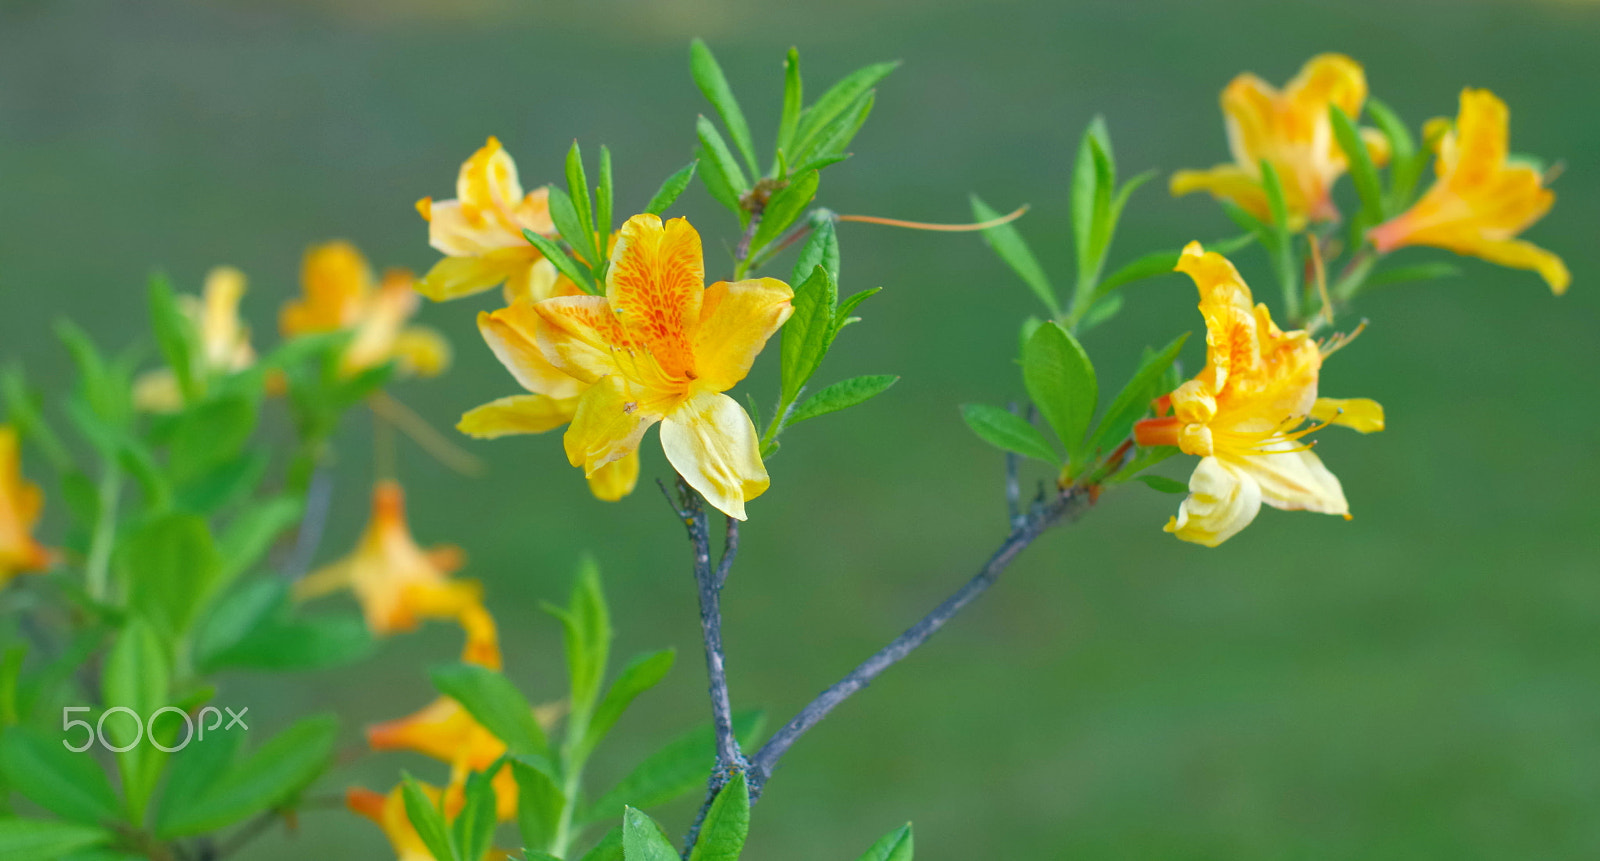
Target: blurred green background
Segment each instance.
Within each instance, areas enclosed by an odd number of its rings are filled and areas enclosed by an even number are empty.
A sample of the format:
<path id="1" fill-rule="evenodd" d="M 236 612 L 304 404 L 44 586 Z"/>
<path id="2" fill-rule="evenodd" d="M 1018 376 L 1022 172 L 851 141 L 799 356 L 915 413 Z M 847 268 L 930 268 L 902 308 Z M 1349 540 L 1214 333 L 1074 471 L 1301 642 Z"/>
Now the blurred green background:
<path id="1" fill-rule="evenodd" d="M 709 38 L 766 147 L 777 107 L 782 50 L 798 44 L 813 91 L 866 61 L 901 58 L 848 162 L 826 172 L 820 202 L 840 212 L 963 221 L 972 190 L 1000 208 L 1033 203 L 1021 228 L 1062 283 L 1069 268 L 1065 187 L 1078 134 L 1095 112 L 1107 116 L 1123 171 L 1207 166 L 1226 157 L 1217 92 L 1242 69 L 1280 83 L 1317 51 L 1343 50 L 1365 63 L 1373 90 L 1413 122 L 1452 112 L 1462 85 L 1491 87 L 1513 106 L 1514 149 L 1566 160 L 1555 211 L 1529 237 L 1564 254 L 1575 275 L 1571 295 L 1555 300 L 1534 275 L 1464 260 L 1465 277 L 1371 296 L 1369 331 L 1328 366 L 1324 393 L 1378 398 L 1389 410 L 1389 431 L 1370 437 L 1329 431 L 1319 452 L 1345 482 L 1355 521 L 1271 511 L 1219 551 L 1184 545 L 1159 532 L 1177 500 L 1134 485 L 1032 548 L 989 596 L 913 657 L 842 708 L 793 750 L 757 810 L 749 857 L 781 861 L 856 857 L 878 834 L 913 819 L 924 858 L 1245 859 L 1571 859 L 1600 857 L 1600 417 L 1599 180 L 1599 4 L 1397 0 L 1382 3 L 1142 2 L 603 0 L 564 7 L 501 0 L 5 1 L 0 12 L 0 344 L 48 388 L 67 385 L 67 361 L 45 324 L 68 315 L 117 346 L 143 331 L 145 275 L 159 265 L 192 291 L 209 265 L 232 262 L 253 278 L 245 312 L 266 345 L 307 243 L 349 237 L 379 264 L 424 268 L 435 259 L 411 202 L 451 194 L 457 165 L 491 133 L 505 140 L 530 187 L 556 175 L 570 139 L 613 147 L 623 209 L 635 208 L 692 152 L 694 114 L 706 110 L 687 73 L 687 39 Z M 999 457 L 965 431 L 955 406 L 1017 397 L 1016 325 L 1034 301 L 975 238 L 843 225 L 844 289 L 885 286 L 824 367 L 825 377 L 893 371 L 905 379 L 869 407 L 798 427 L 772 463 L 773 489 L 756 503 L 725 602 L 733 698 L 779 722 L 966 579 L 1004 534 Z M 553 436 L 472 445 L 493 465 L 487 478 L 463 479 L 406 447 L 402 465 L 419 539 L 462 544 L 505 632 L 508 671 L 538 700 L 561 692 L 557 631 L 536 601 L 563 595 L 577 556 L 592 549 L 608 577 L 621 653 L 674 645 L 680 665 L 625 721 L 594 767 L 600 787 L 658 744 L 706 718 L 688 547 L 650 481 L 667 470 L 651 435 L 640 492 L 618 505 L 592 501 Z M 431 698 L 423 667 L 453 657 L 458 634 L 442 626 L 389 641 L 369 664 L 288 681 L 234 676 L 220 699 L 250 708 L 261 732 L 309 710 L 336 709 L 354 751 L 362 724 L 407 713 Z M 397 386 L 395 394 L 439 424 L 516 386 L 477 339 L 472 317 L 488 296 L 422 311 L 457 344 L 457 365 L 443 380 Z M 1137 285 L 1123 314 L 1086 338 L 1105 380 L 1129 374 L 1141 348 L 1200 325 L 1190 284 L 1175 275 Z M 1203 196 L 1172 201 L 1157 182 L 1134 197 L 1111 260 L 1232 233 Z M 379 830 L 340 810 L 304 815 L 300 834 L 262 839 L 244 858 L 382 858 Z M 345 552 L 364 522 L 372 462 L 366 418 L 353 415 L 342 438 L 324 560 Z M 401 767 L 441 781 L 444 766 L 399 754 L 352 762 L 327 783 L 389 789 Z M 731 219 L 696 186 L 680 207 L 705 233 L 711 271 L 725 271 Z M 776 370 L 764 360 L 745 387 L 769 402 Z M 693 799 L 660 813 L 679 832 L 693 812 Z M 1259 286 L 1271 282 L 1256 250 L 1243 265 Z"/>

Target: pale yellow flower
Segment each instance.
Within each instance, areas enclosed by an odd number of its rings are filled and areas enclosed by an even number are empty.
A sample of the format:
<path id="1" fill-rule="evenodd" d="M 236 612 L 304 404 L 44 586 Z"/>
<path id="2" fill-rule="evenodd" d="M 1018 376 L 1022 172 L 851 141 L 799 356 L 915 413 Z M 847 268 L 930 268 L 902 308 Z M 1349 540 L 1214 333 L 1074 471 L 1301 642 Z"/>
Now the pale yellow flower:
<path id="1" fill-rule="evenodd" d="M 337 241 L 309 248 L 302 263 L 303 298 L 286 303 L 280 314 L 280 330 L 286 337 L 323 332 L 352 331 L 352 336 L 340 359 L 341 374 L 352 375 L 393 360 L 401 372 L 433 377 L 447 369 L 451 356 L 448 342 L 434 329 L 408 323 L 421 302 L 413 291 L 414 277 L 403 269 L 389 269 L 379 284 L 366 258 L 349 242 Z"/>
<path id="2" fill-rule="evenodd" d="M 210 270 L 205 277 L 201 296 L 180 295 L 176 297 L 179 309 L 196 329 L 201 350 L 198 369 L 209 376 L 241 372 L 254 364 L 256 356 L 250 342 L 249 329 L 241 321 L 238 309 L 248 285 L 244 274 L 234 267 L 219 266 Z M 159 368 L 143 373 L 135 380 L 133 398 L 136 408 L 152 412 L 173 412 L 182 408 L 183 398 L 177 378 L 170 368 Z"/>
<path id="3" fill-rule="evenodd" d="M 429 244 L 445 255 L 415 286 L 420 293 L 437 301 L 472 295 L 504 283 L 508 298 L 539 294 L 529 283 L 537 279 L 554 281 L 554 271 L 541 255 L 523 236 L 524 229 L 553 237 L 556 232 L 549 213 L 547 188 L 542 187 L 524 194 L 514 162 L 496 138 L 492 138 L 460 167 L 456 199 L 435 202 L 429 197 L 418 201 L 417 210 L 429 223 Z"/>

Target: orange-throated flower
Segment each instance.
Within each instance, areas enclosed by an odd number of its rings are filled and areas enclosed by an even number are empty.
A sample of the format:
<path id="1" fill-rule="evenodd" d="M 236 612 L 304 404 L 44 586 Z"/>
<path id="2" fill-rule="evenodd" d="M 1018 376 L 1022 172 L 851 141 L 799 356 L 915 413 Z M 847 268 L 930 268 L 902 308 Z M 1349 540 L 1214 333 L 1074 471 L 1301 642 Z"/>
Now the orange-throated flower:
<path id="1" fill-rule="evenodd" d="M 1336 106 L 1353 119 L 1359 115 L 1368 94 L 1363 67 L 1345 55 L 1330 53 L 1313 57 L 1281 91 L 1249 72 L 1236 77 L 1222 92 L 1221 103 L 1233 162 L 1204 170 L 1182 170 L 1173 175 L 1169 185 L 1174 196 L 1205 190 L 1217 198 L 1230 200 L 1265 221 L 1272 216 L 1262 181 L 1261 160 L 1271 164 L 1281 183 L 1291 224 L 1297 229 L 1307 221 L 1337 220 L 1339 214 L 1329 195 L 1333 184 L 1347 169 L 1347 160 L 1336 139 L 1329 116 L 1329 106 Z M 1380 165 L 1388 160 L 1388 141 L 1374 129 L 1360 130 L 1372 159 Z"/>
<path id="2" fill-rule="evenodd" d="M 406 521 L 403 490 L 397 482 L 385 480 L 374 487 L 371 517 L 356 549 L 351 554 L 312 573 L 294 584 L 295 598 L 305 600 L 346 588 L 353 590 L 362 608 L 369 629 L 377 636 L 414 629 L 422 618 L 459 618 L 464 608 L 481 602 L 480 586 L 474 581 L 451 579 L 449 575 L 463 563 L 460 549 L 446 545 L 425 550 L 417 544 Z"/>
<path id="3" fill-rule="evenodd" d="M 745 519 L 745 503 L 765 491 L 770 482 L 760 456 L 756 429 L 743 407 L 723 393 L 744 378 L 764 344 L 791 314 L 792 290 L 783 282 L 768 278 L 705 286 L 701 242 L 698 233 L 682 217 L 664 223 L 656 215 L 633 216 L 622 228 L 612 251 L 605 296 L 566 296 L 534 303 L 531 333 L 544 363 L 583 384 L 564 442 L 569 461 L 590 475 L 635 453 L 646 429 L 660 421 L 662 445 L 670 462 L 712 505 L 732 517 Z M 526 387 L 553 396 L 551 389 L 531 386 Z"/>
<path id="4" fill-rule="evenodd" d="M 1435 184 L 1406 212 L 1368 232 L 1374 244 L 1382 254 L 1407 245 L 1435 246 L 1501 265 L 1537 271 L 1559 296 L 1570 284 L 1570 273 L 1559 256 L 1515 236 L 1544 216 L 1554 203 L 1554 193 L 1545 187 L 1541 171 L 1530 165 L 1513 162 L 1509 157 L 1509 112 L 1505 103 L 1488 90 L 1468 88 L 1462 91 L 1458 116 L 1453 126 L 1438 142 Z"/>
<path id="5" fill-rule="evenodd" d="M 456 199 L 435 202 L 429 197 L 417 202 L 418 211 L 429 223 L 429 245 L 446 255 L 416 285 L 417 290 L 436 302 L 475 294 L 505 283 L 508 298 L 537 292 L 528 286 L 532 279 L 553 277 L 553 268 L 546 262 L 542 273 L 537 265 L 544 258 L 523 236 L 524 229 L 547 235 L 556 234 L 548 209 L 548 188 L 542 187 L 524 194 L 514 162 L 494 136 L 462 165 L 458 178 Z"/>
<path id="6" fill-rule="evenodd" d="M 27 481 L 21 473 L 19 439 L 15 429 L 9 425 L 0 425 L 0 587 L 5 587 L 17 574 L 41 571 L 49 567 L 52 555 L 33 538 L 32 531 L 40 516 L 43 498 L 39 487 Z"/>
<path id="7" fill-rule="evenodd" d="M 412 290 L 414 276 L 404 269 L 389 269 L 378 283 L 366 258 L 349 242 L 336 241 L 309 248 L 302 263 L 303 298 L 286 303 L 280 314 L 280 331 L 286 336 L 339 331 L 354 332 L 340 359 L 340 372 L 349 375 L 395 360 L 401 372 L 429 376 L 441 374 L 450 362 L 450 348 L 443 336 L 429 327 L 408 324 L 421 302 Z"/>
<path id="8" fill-rule="evenodd" d="M 1304 510 L 1348 516 L 1348 506 L 1339 481 L 1322 463 L 1302 437 L 1321 426 L 1299 427 L 1309 418 L 1370 432 L 1383 429 L 1382 406 L 1365 399 L 1339 401 L 1318 398 L 1318 377 L 1325 350 L 1304 331 L 1283 332 L 1274 324 L 1265 305 L 1254 305 L 1249 289 L 1231 263 L 1220 254 L 1204 252 L 1198 242 L 1187 245 L 1176 269 L 1191 276 L 1199 289 L 1201 311 L 1207 326 L 1207 363 L 1202 372 L 1162 399 L 1174 415 L 1140 421 L 1135 428 L 1135 440 L 1142 446 L 1170 445 L 1202 458 L 1189 483 L 1190 493 L 1165 529 L 1183 540 L 1215 547 L 1248 525 L 1264 503 L 1284 510 Z"/>
<path id="9" fill-rule="evenodd" d="M 248 286 L 244 274 L 234 267 L 219 266 L 210 270 L 205 277 L 201 296 L 180 295 L 176 297 L 179 309 L 196 329 L 201 350 L 200 365 L 208 374 L 228 374 L 245 370 L 256 361 L 248 329 L 241 320 L 237 309 Z M 182 396 L 176 376 L 170 368 L 158 368 L 141 374 L 134 383 L 133 400 L 137 408 L 152 412 L 171 412 L 182 408 Z"/>

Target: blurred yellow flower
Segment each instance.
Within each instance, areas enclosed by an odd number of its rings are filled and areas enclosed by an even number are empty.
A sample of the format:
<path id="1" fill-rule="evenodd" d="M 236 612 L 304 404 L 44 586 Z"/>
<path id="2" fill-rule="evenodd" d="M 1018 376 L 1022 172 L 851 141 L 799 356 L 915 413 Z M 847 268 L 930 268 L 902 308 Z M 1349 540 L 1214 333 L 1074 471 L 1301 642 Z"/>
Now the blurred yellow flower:
<path id="1" fill-rule="evenodd" d="M 387 795 L 359 787 L 347 789 L 346 804 L 350 810 L 371 820 L 383 830 L 397 856 L 397 861 L 434 861 L 433 856 L 409 819 L 405 807 L 402 785 L 396 785 Z M 438 788 L 419 781 L 419 786 L 433 804 L 438 804 L 442 793 Z"/>
<path id="2" fill-rule="evenodd" d="M 1559 256 L 1515 236 L 1544 216 L 1554 203 L 1554 193 L 1545 187 L 1539 169 L 1509 161 L 1509 112 L 1505 103 L 1488 90 L 1468 88 L 1462 91 L 1457 121 L 1439 140 L 1436 164 L 1437 181 L 1409 210 L 1369 232 L 1375 247 L 1384 254 L 1409 244 L 1439 247 L 1501 265 L 1537 271 L 1558 296 L 1568 288 L 1571 275 Z"/>
<path id="3" fill-rule="evenodd" d="M 43 498 L 38 486 L 27 481 L 21 473 L 19 437 L 11 425 L 0 425 L 0 587 L 4 587 L 20 573 L 37 572 L 48 568 L 51 562 L 51 554 L 33 538 L 32 533 L 41 513 Z"/>
<path id="4" fill-rule="evenodd" d="M 346 330 L 354 332 L 340 360 L 340 371 L 349 376 L 393 360 L 401 372 L 429 376 L 439 375 L 450 364 L 450 344 L 437 331 L 421 325 L 407 325 L 421 302 L 413 291 L 414 275 L 403 269 L 389 269 L 377 284 L 367 259 L 349 242 L 335 241 L 309 248 L 302 263 L 303 298 L 286 303 L 280 314 L 280 330 L 286 337 Z"/>
<path id="5" fill-rule="evenodd" d="M 244 274 L 234 267 L 218 266 L 207 272 L 200 297 L 181 295 L 176 297 L 180 309 L 196 328 L 202 350 L 200 360 L 202 370 L 212 374 L 234 373 L 247 369 L 256 361 L 248 329 L 241 320 L 237 309 L 248 286 Z M 170 368 L 158 368 L 142 374 L 135 380 L 133 398 L 136 408 L 153 412 L 171 412 L 182 408 L 183 400 L 177 379 Z"/>
<path id="6" fill-rule="evenodd" d="M 1163 399 L 1175 415 L 1138 422 L 1134 438 L 1142 446 L 1169 445 L 1202 458 L 1189 482 L 1190 493 L 1165 529 L 1183 540 L 1215 547 L 1250 524 L 1263 503 L 1285 510 L 1304 510 L 1348 516 L 1348 506 L 1339 481 L 1300 439 L 1322 425 L 1296 430 L 1309 415 L 1365 432 L 1383 429 L 1382 408 L 1372 400 L 1318 400 L 1318 376 L 1324 352 L 1306 331 L 1283 332 L 1274 324 L 1265 305 L 1254 305 L 1250 290 L 1231 263 L 1220 254 L 1204 252 L 1199 243 L 1189 243 L 1176 269 L 1193 277 L 1201 294 L 1200 309 L 1207 326 L 1207 363 L 1204 370 Z"/>
<path id="7" fill-rule="evenodd" d="M 677 471 L 715 507 L 734 518 L 746 518 L 745 503 L 765 491 L 770 482 L 760 456 L 757 431 L 742 406 L 722 393 L 743 379 L 760 350 L 792 312 L 792 290 L 773 278 L 705 285 L 701 242 L 698 233 L 682 217 L 663 223 L 658 216 L 647 214 L 633 217 L 621 229 L 606 277 L 606 295 L 557 297 L 531 305 L 538 318 L 524 332 L 537 347 L 544 363 L 587 386 L 578 399 L 564 442 L 570 462 L 590 475 L 635 453 L 646 429 L 660 421 L 664 452 Z"/>
<path id="8" fill-rule="evenodd" d="M 1173 175 L 1169 185 L 1174 196 L 1205 190 L 1217 198 L 1231 200 L 1264 221 L 1272 217 L 1262 182 L 1261 160 L 1271 164 L 1281 183 L 1292 228 L 1299 229 L 1308 221 L 1336 220 L 1339 214 L 1330 196 L 1332 185 L 1347 169 L 1347 160 L 1334 135 L 1328 109 L 1336 105 L 1354 120 L 1359 115 L 1367 97 L 1367 84 L 1362 67 L 1345 55 L 1330 53 L 1313 57 L 1281 91 L 1248 72 L 1237 77 L 1222 91 L 1221 102 L 1233 162 L 1204 170 L 1182 170 Z M 1360 130 L 1372 159 L 1380 165 L 1388 160 L 1388 141 L 1374 129 Z"/>
<path id="9" fill-rule="evenodd" d="M 343 589 L 352 589 L 361 605 L 368 627 L 376 636 L 414 629 L 422 618 L 460 618 L 464 608 L 481 602 L 480 586 L 474 581 L 454 580 L 448 576 L 463 563 L 460 549 L 448 545 L 425 550 L 416 544 L 405 518 L 403 489 L 396 481 L 382 481 L 374 487 L 371 518 L 354 552 L 306 576 L 294 585 L 296 600 L 307 600 Z"/>
<path id="10" fill-rule="evenodd" d="M 543 187 L 524 194 L 514 162 L 494 136 L 462 165 L 457 181 L 457 199 L 434 202 L 430 197 L 419 200 L 416 209 L 429 223 L 429 240 L 432 247 L 446 255 L 417 283 L 417 290 L 431 299 L 441 301 L 479 293 L 504 283 L 508 298 L 538 293 L 528 285 L 534 279 L 553 279 L 553 270 L 538 251 L 523 236 L 524 229 L 547 235 L 556 234 L 547 203 L 548 189 Z"/>

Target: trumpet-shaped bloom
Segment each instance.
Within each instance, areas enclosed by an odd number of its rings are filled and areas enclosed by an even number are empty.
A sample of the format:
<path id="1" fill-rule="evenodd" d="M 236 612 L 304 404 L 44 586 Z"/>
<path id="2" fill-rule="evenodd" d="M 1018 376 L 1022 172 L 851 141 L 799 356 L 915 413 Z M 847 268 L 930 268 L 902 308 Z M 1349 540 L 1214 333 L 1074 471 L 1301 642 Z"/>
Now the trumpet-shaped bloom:
<path id="1" fill-rule="evenodd" d="M 305 600 L 342 589 L 352 589 L 360 603 L 369 629 L 378 636 L 416 628 L 421 618 L 459 618 L 466 607 L 480 603 L 481 595 L 477 582 L 450 579 L 449 575 L 461 565 L 461 551 L 450 545 L 425 550 L 417 544 L 406 521 L 403 489 L 394 481 L 382 481 L 374 488 L 371 518 L 356 549 L 346 557 L 314 572 L 295 584 L 295 598 Z"/>
<path id="2" fill-rule="evenodd" d="M 684 218 L 663 222 L 656 215 L 633 216 L 623 227 L 612 250 L 605 295 L 558 297 L 535 303 L 533 333 L 543 363 L 588 386 L 580 394 L 563 442 L 570 462 L 590 475 L 635 453 L 646 429 L 660 421 L 662 445 L 670 462 L 692 487 L 727 515 L 744 520 L 746 503 L 766 490 L 770 482 L 760 456 L 757 430 L 741 406 L 723 393 L 744 378 L 764 344 L 792 313 L 790 287 L 772 278 L 706 285 L 700 237 Z M 539 367 L 529 361 L 530 374 Z"/>
<path id="3" fill-rule="evenodd" d="M 285 336 L 341 331 L 353 333 L 340 359 L 340 372 L 350 376 L 394 359 L 402 372 L 431 377 L 443 372 L 450 362 L 450 347 L 441 334 L 428 327 L 408 324 L 421 302 L 412 290 L 414 279 L 410 272 L 391 268 L 378 283 L 366 258 L 350 243 L 337 241 L 309 248 L 302 265 L 303 298 L 285 304 L 280 315 L 280 329 Z"/>
<path id="4" fill-rule="evenodd" d="M 42 494 L 38 486 L 27 481 L 21 474 L 18 434 L 10 425 L 0 425 L 0 587 L 4 587 L 19 573 L 43 571 L 51 562 L 51 554 L 33 538 L 32 531 L 38 520 L 42 509 Z"/>
<path id="5" fill-rule="evenodd" d="M 237 308 L 248 286 L 244 274 L 234 267 L 218 266 L 207 272 L 200 298 L 183 294 L 177 297 L 179 309 L 197 330 L 201 348 L 200 365 L 209 375 L 235 373 L 249 368 L 255 361 L 248 328 L 241 321 Z M 182 396 L 177 379 L 170 368 L 159 368 L 140 375 L 135 382 L 133 397 L 135 407 L 152 412 L 171 412 L 182 408 Z"/>
<path id="6" fill-rule="evenodd" d="M 1380 253 L 1410 245 L 1433 246 L 1484 259 L 1495 264 L 1537 271 L 1557 295 L 1566 291 L 1571 275 L 1559 256 L 1515 236 L 1544 216 L 1554 203 L 1554 193 L 1545 187 L 1539 169 L 1509 160 L 1509 110 L 1503 101 L 1487 90 L 1466 89 L 1461 93 L 1459 113 L 1453 128 L 1443 135 L 1438 146 L 1435 183 L 1410 209 L 1368 233 Z"/>
<path id="7" fill-rule="evenodd" d="M 462 165 L 458 178 L 456 199 L 435 202 L 425 197 L 416 204 L 419 212 L 429 223 L 429 244 L 445 255 L 417 284 L 418 291 L 436 301 L 476 294 L 504 283 L 508 298 L 539 293 L 531 283 L 541 279 L 554 280 L 548 262 L 542 272 L 537 266 L 543 256 L 523 236 L 524 229 L 551 236 L 556 232 L 548 208 L 548 189 L 543 187 L 524 194 L 514 162 L 494 136 Z"/>
<path id="8" fill-rule="evenodd" d="M 1337 106 L 1353 119 L 1360 113 L 1368 93 L 1363 67 L 1345 55 L 1329 53 L 1313 57 L 1281 91 L 1251 73 L 1238 76 L 1222 91 L 1221 102 L 1233 162 L 1205 170 L 1178 171 L 1169 184 L 1175 196 L 1206 190 L 1217 198 L 1230 200 L 1264 220 L 1270 220 L 1271 212 L 1262 182 L 1262 160 L 1271 164 L 1280 181 L 1291 223 L 1297 227 L 1309 220 L 1334 220 L 1339 214 L 1329 195 L 1333 184 L 1347 169 L 1347 158 L 1336 140 L 1329 115 L 1330 106 Z M 1375 130 L 1365 128 L 1360 132 L 1375 163 L 1387 162 L 1387 140 Z"/>
<path id="9" fill-rule="evenodd" d="M 1296 429 L 1310 416 L 1365 432 L 1383 429 L 1382 408 L 1372 400 L 1318 400 L 1318 377 L 1324 353 L 1306 331 L 1283 332 L 1273 322 L 1265 305 L 1255 305 L 1248 287 L 1227 259 L 1192 242 L 1184 251 L 1176 270 L 1191 275 L 1200 291 L 1200 309 L 1207 326 L 1207 364 L 1198 375 L 1163 399 L 1175 415 L 1141 421 L 1134 428 L 1139 445 L 1170 445 L 1202 458 L 1189 482 L 1190 493 L 1165 529 L 1183 540 L 1215 547 L 1252 522 L 1263 503 L 1284 510 L 1304 510 L 1348 516 L 1348 506 L 1339 481 L 1300 438 L 1316 428 Z"/>

